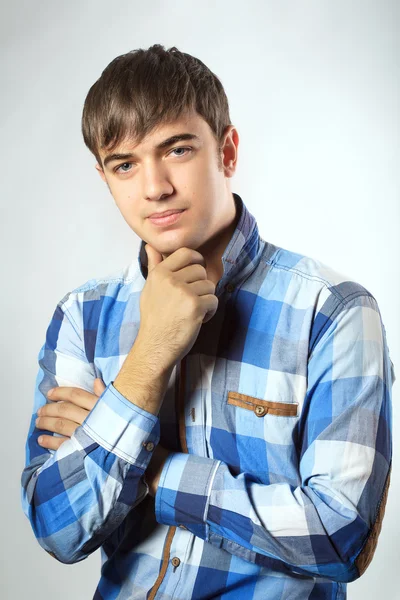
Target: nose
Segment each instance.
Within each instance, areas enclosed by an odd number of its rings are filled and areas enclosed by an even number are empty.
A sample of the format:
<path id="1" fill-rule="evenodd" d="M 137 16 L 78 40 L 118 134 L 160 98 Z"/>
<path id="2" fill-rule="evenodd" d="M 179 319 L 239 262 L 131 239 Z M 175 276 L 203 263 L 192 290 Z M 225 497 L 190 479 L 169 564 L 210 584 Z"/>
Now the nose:
<path id="1" fill-rule="evenodd" d="M 150 161 L 146 164 L 144 164 L 141 170 L 142 184 L 142 194 L 144 199 L 149 200 L 157 200 L 164 196 L 168 196 L 173 193 L 173 187 L 169 180 L 167 169 L 158 162 L 154 161 Z"/>

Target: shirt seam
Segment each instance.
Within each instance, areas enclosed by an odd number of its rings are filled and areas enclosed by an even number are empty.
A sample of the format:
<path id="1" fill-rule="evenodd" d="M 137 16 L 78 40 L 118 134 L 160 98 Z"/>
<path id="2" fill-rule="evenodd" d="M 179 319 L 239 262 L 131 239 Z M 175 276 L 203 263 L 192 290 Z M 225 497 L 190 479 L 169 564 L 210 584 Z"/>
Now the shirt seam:
<path id="1" fill-rule="evenodd" d="M 302 277 L 311 281 L 316 281 L 324 284 L 327 289 L 344 305 L 354 297 L 362 296 L 366 296 L 376 299 L 367 289 L 365 292 L 354 292 L 345 297 L 340 294 L 336 289 L 333 289 L 334 283 L 324 279 L 317 275 L 311 275 L 296 268 L 281 264 L 277 264 L 277 258 L 281 250 L 278 250 L 272 258 L 268 259 L 263 259 L 265 263 L 270 265 L 271 267 L 288 271 L 292 272 Z"/>
<path id="2" fill-rule="evenodd" d="M 61 308 L 63 312 L 67 317 L 67 318 L 70 322 L 73 328 L 81 343 L 83 344 L 83 342 L 78 325 L 77 324 L 65 304 L 61 304 Z M 86 357 L 86 354 L 83 348 L 83 351 Z"/>
<path id="3" fill-rule="evenodd" d="M 141 469 L 146 470 L 147 464 L 139 461 L 135 458 L 127 454 L 121 450 L 117 447 L 110 444 L 100 435 L 94 430 L 86 423 L 82 424 L 83 429 L 87 434 L 91 438 L 103 448 L 109 452 L 114 454 L 123 460 Z"/>

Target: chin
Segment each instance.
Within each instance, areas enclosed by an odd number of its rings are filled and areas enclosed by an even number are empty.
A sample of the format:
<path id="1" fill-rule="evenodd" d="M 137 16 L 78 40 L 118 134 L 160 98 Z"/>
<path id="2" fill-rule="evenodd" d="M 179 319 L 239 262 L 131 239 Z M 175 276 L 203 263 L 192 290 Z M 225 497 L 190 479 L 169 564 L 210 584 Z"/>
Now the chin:
<path id="1" fill-rule="evenodd" d="M 159 252 L 164 255 L 169 255 L 173 253 L 177 250 L 182 247 L 188 247 L 194 249 L 199 245 L 197 240 L 190 239 L 190 236 L 179 235 L 179 234 L 168 240 L 164 239 L 155 239 L 154 243 L 150 240 L 147 242 L 151 245 Z"/>

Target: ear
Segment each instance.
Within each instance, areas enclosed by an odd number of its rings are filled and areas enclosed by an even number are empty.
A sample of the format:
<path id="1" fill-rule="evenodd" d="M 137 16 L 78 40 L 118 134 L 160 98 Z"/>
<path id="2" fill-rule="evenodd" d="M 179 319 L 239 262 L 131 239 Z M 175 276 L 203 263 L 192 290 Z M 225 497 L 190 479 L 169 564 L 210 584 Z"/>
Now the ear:
<path id="1" fill-rule="evenodd" d="M 102 168 L 99 164 L 100 163 L 96 163 L 95 167 L 97 171 L 98 171 L 101 178 L 104 182 L 106 182 L 106 178 L 104 172 Z"/>
<path id="2" fill-rule="evenodd" d="M 224 171 L 227 178 L 233 177 L 236 170 L 237 164 L 238 155 L 239 135 L 237 129 L 232 124 L 225 129 L 225 135 L 224 142 L 222 148 L 222 158 Z"/>

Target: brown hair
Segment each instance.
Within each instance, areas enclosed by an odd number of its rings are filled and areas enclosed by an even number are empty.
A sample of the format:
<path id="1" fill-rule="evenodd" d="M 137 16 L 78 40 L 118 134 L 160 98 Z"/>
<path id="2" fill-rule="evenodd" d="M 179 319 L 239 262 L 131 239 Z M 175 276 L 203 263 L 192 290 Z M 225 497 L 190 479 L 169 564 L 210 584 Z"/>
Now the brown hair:
<path id="1" fill-rule="evenodd" d="M 82 117 L 82 132 L 85 144 L 94 155 L 102 167 L 98 149 L 106 149 L 112 152 L 122 140 L 133 139 L 138 143 L 156 126 L 174 121 L 187 111 L 195 110 L 209 125 L 217 142 L 219 152 L 225 128 L 231 124 L 228 101 L 223 87 L 219 79 L 203 62 L 189 54 L 179 51 L 175 46 L 166 50 L 161 44 L 156 44 L 146 49 L 136 49 L 115 58 L 103 71 L 100 78 L 92 85 L 85 99 Z M 223 165 L 219 159 L 219 169 Z"/>

